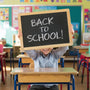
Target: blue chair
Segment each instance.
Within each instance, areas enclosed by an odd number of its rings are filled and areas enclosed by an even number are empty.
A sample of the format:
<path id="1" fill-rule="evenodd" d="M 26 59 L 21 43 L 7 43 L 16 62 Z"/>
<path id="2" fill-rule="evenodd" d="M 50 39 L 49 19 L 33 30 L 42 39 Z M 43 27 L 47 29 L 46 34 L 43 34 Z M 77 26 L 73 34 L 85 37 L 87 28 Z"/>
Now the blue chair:
<path id="1" fill-rule="evenodd" d="M 75 68 L 75 58 L 77 58 L 77 68 L 78 70 L 79 62 L 79 56 L 80 58 L 79 50 L 77 49 L 73 49 L 69 51 L 69 55 L 72 56 L 73 56 L 74 60 L 73 61 L 73 68 Z"/>

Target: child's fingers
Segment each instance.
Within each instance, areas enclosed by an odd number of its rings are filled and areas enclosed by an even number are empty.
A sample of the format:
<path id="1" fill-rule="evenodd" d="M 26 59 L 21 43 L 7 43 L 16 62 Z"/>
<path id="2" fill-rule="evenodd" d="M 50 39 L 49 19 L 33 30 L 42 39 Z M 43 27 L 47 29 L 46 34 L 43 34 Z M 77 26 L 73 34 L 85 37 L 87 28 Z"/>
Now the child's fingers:
<path id="1" fill-rule="evenodd" d="M 71 34 L 72 32 L 72 36 L 74 34 L 73 25 L 71 23 L 70 30 Z"/>
<path id="2" fill-rule="evenodd" d="M 18 37 L 20 38 L 22 35 L 20 28 L 18 31 Z"/>

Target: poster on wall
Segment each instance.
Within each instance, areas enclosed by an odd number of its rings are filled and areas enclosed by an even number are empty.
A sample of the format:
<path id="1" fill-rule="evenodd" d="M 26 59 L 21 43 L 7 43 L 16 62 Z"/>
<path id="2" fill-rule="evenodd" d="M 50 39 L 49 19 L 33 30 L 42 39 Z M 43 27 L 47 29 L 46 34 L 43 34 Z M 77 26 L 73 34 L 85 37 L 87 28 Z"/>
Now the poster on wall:
<path id="1" fill-rule="evenodd" d="M 89 32 L 90 34 L 90 25 L 85 25 L 85 32 Z"/>
<path id="2" fill-rule="evenodd" d="M 9 20 L 9 8 L 0 8 L 0 20 Z"/>
<path id="3" fill-rule="evenodd" d="M 90 33 L 83 33 L 83 44 L 90 44 Z"/>
<path id="4" fill-rule="evenodd" d="M 19 6 L 21 7 L 17 6 L 19 7 L 12 7 L 12 25 L 17 31 L 18 29 L 18 14 L 21 13 L 28 13 L 32 12 L 32 7 L 30 6 Z"/>
<path id="5" fill-rule="evenodd" d="M 82 0 L 73 0 L 73 2 L 80 2 L 81 4 Z"/>
<path id="6" fill-rule="evenodd" d="M 6 31 L 9 27 L 9 21 L 2 21 L 4 22 L 0 21 L 0 39 L 5 39 L 6 37 Z"/>
<path id="7" fill-rule="evenodd" d="M 52 2 L 53 3 L 54 2 L 59 3 L 57 2 L 63 3 L 67 3 L 76 2 L 80 2 L 81 4 L 82 0 L 20 0 L 21 3 L 27 3 L 25 2 L 30 3 L 45 3 L 43 2 L 47 3 Z M 90 0 L 89 0 L 89 1 L 90 1 Z"/>
<path id="8" fill-rule="evenodd" d="M 90 25 L 90 9 L 84 9 L 84 21 L 85 23 L 89 23 Z"/>
<path id="9" fill-rule="evenodd" d="M 32 12 L 43 11 L 52 10 L 56 10 L 57 8 L 57 6 L 33 6 L 32 8 Z"/>

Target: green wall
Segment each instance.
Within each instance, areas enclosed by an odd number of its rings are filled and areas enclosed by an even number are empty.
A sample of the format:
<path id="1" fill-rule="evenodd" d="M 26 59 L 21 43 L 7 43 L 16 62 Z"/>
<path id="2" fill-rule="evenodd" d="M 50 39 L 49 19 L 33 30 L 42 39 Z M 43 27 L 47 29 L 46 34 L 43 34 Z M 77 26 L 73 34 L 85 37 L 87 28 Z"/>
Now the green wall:
<path id="1" fill-rule="evenodd" d="M 79 37 L 77 43 L 79 46 L 81 43 L 81 6 L 57 6 L 57 9 L 64 9 L 69 8 L 70 12 L 71 19 L 71 23 L 74 23 L 72 22 L 77 23 L 75 22 L 79 23 L 79 28 L 80 26 L 79 31 Z"/>

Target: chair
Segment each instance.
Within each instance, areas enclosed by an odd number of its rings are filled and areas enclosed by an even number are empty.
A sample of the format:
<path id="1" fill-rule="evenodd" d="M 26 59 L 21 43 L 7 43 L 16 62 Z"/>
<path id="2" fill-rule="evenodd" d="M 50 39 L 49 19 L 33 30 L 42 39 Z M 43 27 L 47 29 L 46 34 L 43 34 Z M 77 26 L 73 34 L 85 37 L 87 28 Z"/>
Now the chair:
<path id="1" fill-rule="evenodd" d="M 6 70 L 6 65 L 5 58 L 6 52 L 3 52 L 3 46 L 4 45 L 0 44 L 0 60 L 1 64 L 0 62 L 1 66 L 0 64 L 0 69 L 2 73 L 0 74 L 2 74 L 2 78 L 3 84 L 5 84 L 5 80 L 4 76 L 3 65 L 4 63 L 5 71 L 5 75 L 7 75 Z"/>
<path id="2" fill-rule="evenodd" d="M 89 77 L 90 65 L 90 57 L 86 57 L 82 55 L 80 57 L 79 63 L 79 67 L 78 71 L 80 69 L 80 65 L 83 65 L 82 76 L 81 83 L 83 83 L 84 74 L 85 66 L 87 69 L 87 90 L 89 90 Z"/>
<path id="3" fill-rule="evenodd" d="M 74 60 L 73 61 L 73 68 L 75 68 L 75 58 L 77 58 L 77 68 L 78 70 L 79 62 L 79 56 L 80 58 L 79 50 L 77 49 L 72 49 L 69 51 L 69 55 L 72 56 L 73 56 Z"/>

